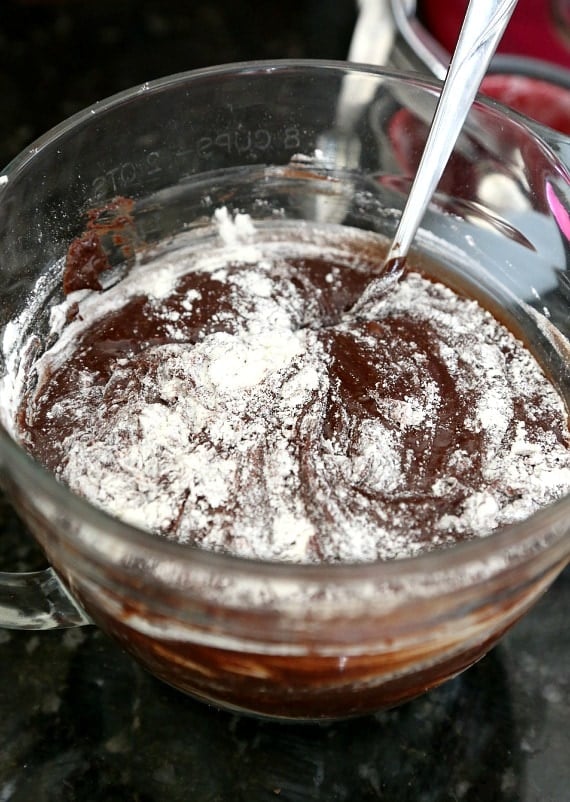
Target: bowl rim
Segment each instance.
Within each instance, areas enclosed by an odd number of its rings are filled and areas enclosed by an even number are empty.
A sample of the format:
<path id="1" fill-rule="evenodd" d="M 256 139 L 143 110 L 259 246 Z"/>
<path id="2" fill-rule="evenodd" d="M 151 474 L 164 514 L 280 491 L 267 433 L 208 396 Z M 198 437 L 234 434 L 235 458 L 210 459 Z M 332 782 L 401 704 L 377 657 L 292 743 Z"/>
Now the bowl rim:
<path id="1" fill-rule="evenodd" d="M 321 72 L 356 73 L 414 84 L 423 89 L 439 92 L 443 82 L 431 73 L 420 72 L 345 60 L 305 58 L 283 58 L 228 62 L 175 73 L 134 85 L 96 101 L 62 120 L 43 133 L 12 158 L 4 167 L 0 166 L 0 203 L 2 191 L 8 183 L 11 175 L 21 170 L 45 148 L 69 131 L 120 105 L 133 101 L 138 95 L 153 94 L 186 82 L 224 75 L 228 76 L 300 70 L 315 70 Z M 570 144 L 570 138 L 539 125 L 535 125 L 533 120 L 495 99 L 478 93 L 473 106 L 480 107 L 510 120 L 511 124 L 518 124 L 547 146 L 553 158 L 559 160 L 550 149 L 548 134 L 555 133 L 557 142 L 564 139 Z M 532 60 L 525 59 L 527 64 Z"/>
<path id="2" fill-rule="evenodd" d="M 527 546 L 531 552 L 560 546 L 562 560 L 570 560 L 570 494 L 537 511 L 528 518 L 472 540 L 416 556 L 386 561 L 327 563 L 298 563 L 255 559 L 211 551 L 165 539 L 120 520 L 75 494 L 24 450 L 0 421 L 0 464 L 5 474 L 16 473 L 38 491 L 83 522 L 95 528 L 106 538 L 110 537 L 132 547 L 134 554 L 143 554 L 229 574 L 313 581 L 341 580 L 348 584 L 365 580 L 386 581 L 455 570 L 468 564 L 486 562 L 513 548 L 522 553 Z M 222 76 L 313 70 L 318 72 L 359 73 L 413 84 L 431 91 L 438 91 L 442 84 L 438 79 L 416 73 L 338 60 L 294 59 L 279 59 L 233 62 L 176 73 L 129 88 L 96 102 L 62 121 L 42 135 L 8 163 L 0 177 L 0 202 L 12 175 L 19 173 L 42 151 L 68 132 L 123 104 L 131 102 L 139 95 L 158 92 L 183 83 Z M 539 142 L 546 144 L 523 117 L 492 100 L 477 98 L 477 104 L 522 126 Z M 81 549 L 95 559 L 103 553 L 81 540 Z M 78 547 L 78 538 L 63 528 L 58 536 Z M 551 158 L 562 166 L 551 152 Z"/>

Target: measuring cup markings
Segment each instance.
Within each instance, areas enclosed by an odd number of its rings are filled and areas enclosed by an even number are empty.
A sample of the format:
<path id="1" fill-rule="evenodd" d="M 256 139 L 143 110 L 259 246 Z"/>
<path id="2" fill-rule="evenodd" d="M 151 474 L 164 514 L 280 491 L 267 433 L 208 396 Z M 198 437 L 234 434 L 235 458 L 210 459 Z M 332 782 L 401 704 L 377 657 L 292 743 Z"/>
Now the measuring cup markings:
<path id="1" fill-rule="evenodd" d="M 282 148 L 291 155 L 299 151 L 303 145 L 302 133 L 300 128 L 293 126 L 274 132 L 266 128 L 247 129 L 242 127 L 230 128 L 221 131 L 214 136 L 202 136 L 191 147 L 181 148 L 174 151 L 154 150 L 144 154 L 139 160 L 135 158 L 112 167 L 95 178 L 92 183 L 95 200 L 102 200 L 112 194 L 121 193 L 141 180 L 160 174 L 165 169 L 163 165 L 166 161 L 171 162 L 173 157 L 178 160 L 198 159 L 198 164 L 194 163 L 189 170 L 180 173 L 181 178 L 196 174 L 200 167 L 200 162 L 208 163 L 220 154 L 230 156 L 237 154 L 254 158 L 274 147 Z"/>
<path id="2" fill-rule="evenodd" d="M 284 129 L 280 137 L 278 132 L 272 132 L 265 128 L 247 129 L 239 128 L 223 130 L 215 136 L 198 138 L 196 151 L 199 158 L 210 159 L 218 152 L 243 154 L 267 151 L 271 146 L 276 144 L 287 149 L 298 149 L 301 144 L 301 135 L 298 127 L 289 127 Z M 191 148 L 176 155 L 185 155 L 193 152 Z"/>
<path id="3" fill-rule="evenodd" d="M 92 184 L 95 200 L 101 200 L 113 193 L 120 193 L 126 188 L 134 184 L 139 180 L 163 173 L 163 168 L 160 163 L 163 157 L 163 152 L 154 150 L 146 154 L 141 161 L 125 161 L 107 170 L 93 180 Z"/>

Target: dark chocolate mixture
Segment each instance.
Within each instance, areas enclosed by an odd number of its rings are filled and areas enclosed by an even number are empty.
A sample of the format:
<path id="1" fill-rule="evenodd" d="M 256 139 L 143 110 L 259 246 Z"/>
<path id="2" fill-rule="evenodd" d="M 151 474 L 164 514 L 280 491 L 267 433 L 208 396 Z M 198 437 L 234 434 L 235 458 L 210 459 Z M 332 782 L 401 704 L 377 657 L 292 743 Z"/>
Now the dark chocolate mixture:
<path id="1" fill-rule="evenodd" d="M 60 340 L 37 363 L 38 385 L 22 400 L 18 421 L 22 439 L 30 452 L 77 492 L 121 518 L 169 538 L 252 557 L 298 561 L 362 561 L 407 556 L 481 535 L 525 517 L 570 489 L 569 437 L 564 406 L 529 352 L 506 329 L 476 303 L 408 269 L 403 280 L 371 309 L 366 321 L 341 314 L 354 303 L 378 265 L 379 253 L 372 237 L 342 229 L 321 241 L 317 229 L 302 243 L 263 241 L 243 220 L 230 239 L 201 253 L 182 246 L 137 266 L 123 282 L 103 292 L 73 293 L 59 318 Z"/>

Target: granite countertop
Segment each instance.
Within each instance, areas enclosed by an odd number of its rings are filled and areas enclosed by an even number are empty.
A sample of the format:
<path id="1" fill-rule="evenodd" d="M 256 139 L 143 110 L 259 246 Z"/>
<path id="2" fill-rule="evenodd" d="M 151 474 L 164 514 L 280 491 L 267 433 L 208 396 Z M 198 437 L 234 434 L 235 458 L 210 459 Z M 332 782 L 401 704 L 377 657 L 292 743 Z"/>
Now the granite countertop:
<path id="1" fill-rule="evenodd" d="M 183 696 L 152 678 L 96 628 L 36 633 L 0 631 L 0 802 L 175 802 L 285 800 L 427 802 L 567 802 L 570 798 L 570 635 L 567 614 L 570 604 L 570 573 L 567 569 L 541 601 L 483 661 L 454 680 L 399 709 L 347 722 L 319 726 L 279 725 L 223 713 Z M 286 5 L 257 0 L 194 2 L 166 0 L 3 0 L 0 10 L 0 161 L 4 163 L 49 127 L 92 102 L 134 84 L 192 67 L 257 57 L 344 57 L 354 19 L 353 0 L 291 0 Z M 43 566 L 43 558 L 4 498 L 0 496 L 0 570 L 28 570 Z"/>

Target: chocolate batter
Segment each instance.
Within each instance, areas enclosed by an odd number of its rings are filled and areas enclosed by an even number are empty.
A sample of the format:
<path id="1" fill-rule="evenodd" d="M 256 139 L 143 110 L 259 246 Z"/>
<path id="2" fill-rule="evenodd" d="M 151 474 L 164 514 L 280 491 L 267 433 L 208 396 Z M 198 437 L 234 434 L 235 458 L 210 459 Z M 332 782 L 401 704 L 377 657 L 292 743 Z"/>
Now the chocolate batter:
<path id="1" fill-rule="evenodd" d="M 59 340 L 36 363 L 37 383 L 21 400 L 18 429 L 27 449 L 72 489 L 118 517 L 169 539 L 248 557 L 305 562 L 367 561 L 408 556 L 482 535 L 527 516 L 570 490 L 570 439 L 564 405 L 527 349 L 479 304 L 422 275 L 409 263 L 403 278 L 383 299 L 375 300 L 363 319 L 347 313 L 381 262 L 384 247 L 372 235 L 346 229 L 302 229 L 279 234 L 255 231 L 248 218 L 231 219 L 220 211 L 217 236 L 205 248 L 182 239 L 163 252 L 142 261 L 121 282 L 102 290 L 93 259 L 84 271 L 89 289 L 79 289 L 85 241 L 72 245 L 66 273 L 69 298 L 53 316 Z M 91 249 L 107 274 L 108 268 L 97 243 Z"/>

